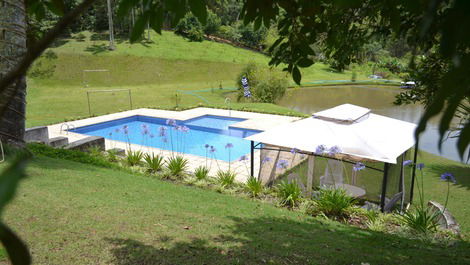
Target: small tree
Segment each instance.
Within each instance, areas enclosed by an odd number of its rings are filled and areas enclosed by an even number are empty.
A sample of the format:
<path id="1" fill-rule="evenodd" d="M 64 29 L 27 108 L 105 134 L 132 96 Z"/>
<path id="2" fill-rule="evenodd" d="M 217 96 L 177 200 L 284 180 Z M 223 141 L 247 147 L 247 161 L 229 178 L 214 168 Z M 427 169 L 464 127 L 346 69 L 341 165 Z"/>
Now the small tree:
<path id="1" fill-rule="evenodd" d="M 288 84 L 287 77 L 281 72 L 273 68 L 262 67 L 254 63 L 250 63 L 244 68 L 238 76 L 236 81 L 238 85 L 238 100 L 241 100 L 244 96 L 244 89 L 241 83 L 241 79 L 245 76 L 248 80 L 248 84 L 250 88 L 252 95 L 251 99 L 256 102 L 270 103 L 274 103 L 278 100 L 283 97 L 286 91 Z"/>

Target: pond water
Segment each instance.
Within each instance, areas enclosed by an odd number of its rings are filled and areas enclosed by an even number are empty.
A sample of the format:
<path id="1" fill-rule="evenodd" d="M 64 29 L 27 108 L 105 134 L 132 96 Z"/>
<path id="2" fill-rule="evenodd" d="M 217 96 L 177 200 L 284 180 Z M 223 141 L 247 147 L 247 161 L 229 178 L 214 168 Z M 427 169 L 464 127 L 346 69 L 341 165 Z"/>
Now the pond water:
<path id="1" fill-rule="evenodd" d="M 348 103 L 369 108 L 374 113 L 406 121 L 416 123 L 417 124 L 424 111 L 422 105 L 416 104 L 397 106 L 393 104 L 395 97 L 400 91 L 397 87 L 359 86 L 329 86 L 325 87 L 297 88 L 289 90 L 284 97 L 278 104 L 304 113 L 312 113 L 346 103 Z M 442 152 L 439 152 L 437 143 L 439 138 L 438 125 L 439 118 L 434 118 L 428 125 L 426 130 L 420 139 L 419 148 L 428 152 L 442 156 L 453 160 L 460 161 L 456 146 L 456 139 L 450 138 L 443 143 Z"/>

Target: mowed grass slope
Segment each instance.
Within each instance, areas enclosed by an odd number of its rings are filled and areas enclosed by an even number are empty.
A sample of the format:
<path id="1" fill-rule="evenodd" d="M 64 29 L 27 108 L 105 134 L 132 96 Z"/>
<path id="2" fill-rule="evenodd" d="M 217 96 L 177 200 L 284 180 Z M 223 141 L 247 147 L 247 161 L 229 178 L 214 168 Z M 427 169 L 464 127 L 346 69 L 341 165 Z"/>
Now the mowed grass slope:
<path id="1" fill-rule="evenodd" d="M 86 40 L 67 39 L 59 41 L 55 48 L 50 48 L 58 55 L 56 59 L 49 60 L 42 58 L 36 68 L 44 71 L 53 70 L 52 75 L 42 78 L 32 77 L 28 78 L 28 91 L 27 126 L 33 126 L 55 123 L 88 115 L 86 90 L 113 89 L 132 89 L 133 107 L 151 107 L 172 108 L 176 106 L 175 97 L 178 93 L 178 107 L 196 106 L 200 104 L 219 107 L 224 106 L 227 90 L 219 90 L 220 87 L 231 88 L 235 87 L 235 79 L 243 67 L 250 61 L 268 66 L 269 58 L 259 53 L 225 44 L 208 41 L 198 42 L 191 42 L 171 32 L 164 31 L 162 35 L 152 34 L 153 43 L 130 44 L 126 41 L 118 42 L 116 51 L 107 51 L 106 40 L 93 40 L 93 35 L 85 32 Z M 115 93 L 113 94 L 97 94 L 91 97 L 92 105 L 92 113 L 98 115 L 128 109 L 129 103 L 125 93 Z M 326 65 L 319 63 L 304 70 L 303 81 L 324 80 L 349 80 L 352 72 L 336 73 L 328 69 Z M 260 105 L 233 102 L 232 107 L 289 113 L 285 108 L 270 104 Z M 208 88 L 208 92 L 200 93 L 203 99 L 177 91 L 199 90 Z M 104 68 L 110 72 L 84 72 L 82 70 L 95 70 Z M 367 74 L 358 74 L 358 79 L 365 79 Z"/>
<path id="2" fill-rule="evenodd" d="M 259 264 L 365 264 L 466 264 L 470 262 L 469 244 L 461 241 L 449 248 L 401 238 L 396 236 L 368 231 L 316 219 L 256 201 L 166 182 L 151 178 L 72 162 L 41 157 L 36 157 L 28 169 L 30 178 L 22 182 L 16 197 L 5 213 L 4 220 L 26 240 L 31 249 L 35 264 Z"/>

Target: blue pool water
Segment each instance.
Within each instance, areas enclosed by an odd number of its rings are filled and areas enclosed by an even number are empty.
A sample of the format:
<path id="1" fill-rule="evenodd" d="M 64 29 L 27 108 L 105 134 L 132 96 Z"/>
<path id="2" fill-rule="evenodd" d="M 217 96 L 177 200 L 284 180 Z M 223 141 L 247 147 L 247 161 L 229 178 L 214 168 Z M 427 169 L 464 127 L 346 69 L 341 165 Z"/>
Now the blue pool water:
<path id="1" fill-rule="evenodd" d="M 157 118 L 137 115 L 125 118 L 72 129 L 71 131 L 77 133 L 95 136 L 101 136 L 107 139 L 114 140 L 158 148 L 166 150 L 185 153 L 205 157 L 207 152 L 208 157 L 214 157 L 217 159 L 225 161 L 233 161 L 250 152 L 250 142 L 242 138 L 261 132 L 260 131 L 235 128 L 229 126 L 245 119 L 208 115 L 202 116 L 186 121 L 176 121 L 176 125 L 167 125 L 167 119 Z M 212 153 L 204 147 L 206 144 L 214 147 L 216 151 Z M 228 143 L 232 144 L 233 148 L 225 148 Z M 186 126 L 189 130 L 183 129 L 182 126 Z"/>

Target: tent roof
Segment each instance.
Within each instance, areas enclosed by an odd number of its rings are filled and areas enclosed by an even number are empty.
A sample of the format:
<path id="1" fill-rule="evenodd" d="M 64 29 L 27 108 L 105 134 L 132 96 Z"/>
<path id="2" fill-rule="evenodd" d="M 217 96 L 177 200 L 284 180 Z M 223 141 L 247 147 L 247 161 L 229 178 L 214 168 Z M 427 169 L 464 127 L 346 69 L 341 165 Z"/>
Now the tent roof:
<path id="1" fill-rule="evenodd" d="M 351 156 L 358 160 L 365 159 L 391 163 L 396 163 L 396 158 L 410 148 L 415 144 L 414 132 L 416 128 L 415 124 L 379 115 L 371 113 L 369 109 L 349 104 L 345 104 L 329 109 L 315 113 L 312 117 L 285 124 L 246 138 L 248 140 L 262 143 L 290 148 L 296 148 L 303 151 L 310 152 L 315 152 L 319 145 L 324 145 L 328 147 L 337 146 L 341 149 L 341 154 Z"/>

